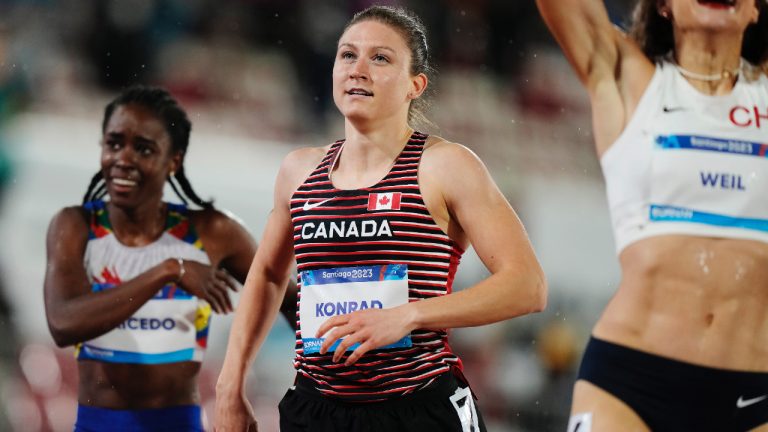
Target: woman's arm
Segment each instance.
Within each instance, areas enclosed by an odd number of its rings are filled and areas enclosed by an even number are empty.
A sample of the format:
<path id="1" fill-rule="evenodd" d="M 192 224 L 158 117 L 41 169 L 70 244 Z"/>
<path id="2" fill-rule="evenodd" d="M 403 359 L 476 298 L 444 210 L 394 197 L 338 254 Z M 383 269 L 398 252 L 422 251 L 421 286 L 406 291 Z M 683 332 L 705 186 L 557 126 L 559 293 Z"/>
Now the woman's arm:
<path id="1" fill-rule="evenodd" d="M 229 338 L 225 360 L 217 387 L 217 395 L 233 386 L 239 391 L 249 367 L 259 347 L 268 333 L 283 298 L 290 274 L 290 265 L 293 257 L 291 220 L 287 205 L 285 209 L 274 208 L 268 219 L 261 243 L 252 262 L 237 308 Z"/>
<path id="2" fill-rule="evenodd" d="M 654 72 L 654 66 L 635 42 L 611 23 L 602 0 L 537 0 L 538 7 L 545 22 L 564 52 L 579 78 L 589 93 L 592 104 L 593 120 L 593 130 L 598 154 L 602 155 L 620 135 L 629 121 Z"/>
<path id="3" fill-rule="evenodd" d="M 414 328 L 438 329 L 484 325 L 543 310 L 546 304 L 547 291 L 545 277 L 522 224 L 511 206 L 498 188 L 480 159 L 466 147 L 443 141 L 435 144 L 425 152 L 420 170 L 420 178 L 424 189 L 434 189 L 431 195 L 441 194 L 449 221 L 449 231 L 462 232 L 492 275 L 473 286 L 450 295 L 412 303 L 408 306 Z"/>
<path id="4" fill-rule="evenodd" d="M 225 359 L 216 387 L 216 431 L 244 431 L 255 422 L 252 410 L 245 396 L 245 380 L 248 369 L 270 329 L 284 297 L 294 259 L 293 244 L 293 229 L 289 206 L 290 198 L 310 169 L 307 162 L 316 163 L 319 159 L 313 157 L 312 148 L 292 152 L 284 161 L 276 180 L 273 209 L 269 216 L 262 239 L 249 270 L 230 333 Z"/>
<path id="5" fill-rule="evenodd" d="M 65 346 L 92 339 L 109 331 L 127 319 L 166 284 L 175 281 L 181 272 L 177 260 L 167 260 L 135 278 L 115 288 L 93 293 L 87 278 L 83 260 L 88 237 L 88 224 L 84 211 L 79 206 L 62 209 L 52 220 L 47 233 L 47 264 L 44 285 L 44 296 L 47 321 L 54 340 L 58 346 Z"/>
<path id="6" fill-rule="evenodd" d="M 591 90 L 604 81 L 610 81 L 614 79 L 614 71 L 619 58 L 618 42 L 619 32 L 613 28 L 602 0 L 536 0 L 541 15 L 580 79 L 587 89 Z"/>
<path id="7" fill-rule="evenodd" d="M 119 285 L 99 292 L 92 292 L 83 261 L 88 237 L 88 227 L 87 216 L 81 207 L 64 208 L 52 219 L 47 236 L 47 264 L 44 288 L 46 314 L 50 331 L 57 345 L 65 346 L 95 338 L 113 329 L 131 316 L 164 286 L 170 283 L 175 283 L 188 292 L 209 302 L 216 313 L 223 313 L 232 309 L 227 291 L 236 287 L 225 272 L 195 261 L 184 260 L 182 265 L 175 256 L 165 260 L 136 277 L 126 281 L 121 281 Z"/>
<path id="8" fill-rule="evenodd" d="M 546 303 L 546 284 L 544 275 L 521 223 L 511 207 L 494 183 L 482 162 L 465 147 L 452 143 L 440 142 L 425 150 L 419 170 L 419 180 L 425 200 L 429 197 L 436 197 L 437 205 L 429 211 L 434 215 L 444 215 L 450 220 L 448 231 L 454 239 L 466 237 L 491 273 L 489 277 L 477 284 L 460 292 L 410 303 L 391 309 L 370 309 L 330 318 L 317 331 L 318 338 L 336 326 L 326 337 L 320 352 L 324 354 L 338 338 L 344 338 L 335 351 L 334 360 L 339 361 L 348 347 L 355 343 L 362 343 L 344 362 L 348 365 L 354 363 L 367 351 L 394 342 L 417 328 L 439 329 L 483 325 L 542 310 Z"/>

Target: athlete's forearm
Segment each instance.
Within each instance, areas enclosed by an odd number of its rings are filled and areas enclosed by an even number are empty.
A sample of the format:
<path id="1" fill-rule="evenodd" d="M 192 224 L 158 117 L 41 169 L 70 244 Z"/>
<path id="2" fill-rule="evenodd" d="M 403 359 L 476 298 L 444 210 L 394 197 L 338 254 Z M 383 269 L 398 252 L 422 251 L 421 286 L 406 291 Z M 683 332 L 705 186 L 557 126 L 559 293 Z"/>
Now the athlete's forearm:
<path id="1" fill-rule="evenodd" d="M 255 356 L 273 324 L 282 301 L 288 282 L 287 276 L 283 279 L 269 278 L 266 272 L 260 271 L 255 267 L 249 274 L 236 310 L 235 316 L 229 337 L 225 359 L 217 384 L 217 395 L 228 394 L 233 396 L 242 392 L 246 374 Z"/>
<path id="2" fill-rule="evenodd" d="M 50 307 L 48 324 L 52 335 L 56 344 L 62 347 L 89 340 L 108 332 L 129 318 L 165 285 L 174 281 L 178 275 L 178 264 L 173 260 L 167 260 L 136 277 L 117 286 L 97 293 L 87 293 L 80 296 L 59 301 Z"/>
<path id="3" fill-rule="evenodd" d="M 546 282 L 543 274 L 536 273 L 522 274 L 502 271 L 492 275 L 481 282 L 464 290 L 444 296 L 411 303 L 403 306 L 413 322 L 412 328 L 439 329 L 478 326 L 492 323 L 543 310 L 546 305 L 547 291 Z"/>

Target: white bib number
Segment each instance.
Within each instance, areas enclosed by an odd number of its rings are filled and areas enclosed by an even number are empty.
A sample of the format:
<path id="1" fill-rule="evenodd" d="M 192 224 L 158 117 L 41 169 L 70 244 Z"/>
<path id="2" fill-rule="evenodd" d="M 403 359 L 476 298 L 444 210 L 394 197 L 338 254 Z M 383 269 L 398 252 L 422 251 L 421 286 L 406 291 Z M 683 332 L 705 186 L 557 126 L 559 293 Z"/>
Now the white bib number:
<path id="1" fill-rule="evenodd" d="M 300 317 L 303 348 L 305 354 L 317 353 L 325 339 L 324 337 L 315 337 L 320 326 L 329 318 L 371 308 L 383 309 L 395 307 L 408 303 L 408 288 L 407 265 L 403 264 L 382 265 L 338 268 L 305 271 L 301 273 Z M 413 344 L 409 334 L 395 343 L 377 349 L 409 347 Z M 342 339 L 332 345 L 329 351 L 334 351 Z M 346 351 L 354 350 L 360 344 L 353 344 Z"/>
<path id="2" fill-rule="evenodd" d="M 752 142 L 686 135 L 657 136 L 653 157 L 651 180 L 649 218 L 651 222 L 685 222 L 755 230 L 768 232 L 768 178 L 768 160 L 766 156 L 766 145 Z"/>

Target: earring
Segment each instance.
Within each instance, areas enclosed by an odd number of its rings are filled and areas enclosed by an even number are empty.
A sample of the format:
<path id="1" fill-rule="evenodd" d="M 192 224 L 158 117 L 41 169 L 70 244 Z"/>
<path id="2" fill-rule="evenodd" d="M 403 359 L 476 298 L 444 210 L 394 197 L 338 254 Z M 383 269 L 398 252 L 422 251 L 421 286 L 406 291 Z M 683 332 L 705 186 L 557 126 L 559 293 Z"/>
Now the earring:
<path id="1" fill-rule="evenodd" d="M 175 171 L 170 171 L 169 176 L 170 177 L 176 176 L 175 175 Z"/>
<path id="2" fill-rule="evenodd" d="M 665 8 L 660 11 L 661 16 L 666 19 L 669 19 L 670 14 L 669 10 Z"/>

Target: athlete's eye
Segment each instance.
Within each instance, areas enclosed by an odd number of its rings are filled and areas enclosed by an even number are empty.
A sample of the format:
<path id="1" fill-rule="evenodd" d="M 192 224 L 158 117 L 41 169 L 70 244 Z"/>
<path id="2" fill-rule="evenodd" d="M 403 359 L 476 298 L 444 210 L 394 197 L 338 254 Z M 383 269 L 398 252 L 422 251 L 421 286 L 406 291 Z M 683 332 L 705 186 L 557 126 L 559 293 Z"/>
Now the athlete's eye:
<path id="1" fill-rule="evenodd" d="M 385 56 L 380 54 L 376 54 L 373 58 L 374 62 L 383 63 L 388 63 L 390 62 L 388 58 L 388 57 Z"/>
<path id="2" fill-rule="evenodd" d="M 109 139 L 104 142 L 104 146 L 108 149 L 112 151 L 117 151 L 122 147 L 122 143 L 119 141 L 115 139 Z"/>
<path id="3" fill-rule="evenodd" d="M 154 152 L 154 150 L 150 147 L 146 145 L 140 145 L 138 146 L 137 147 L 137 151 L 143 156 L 151 156 Z"/>

